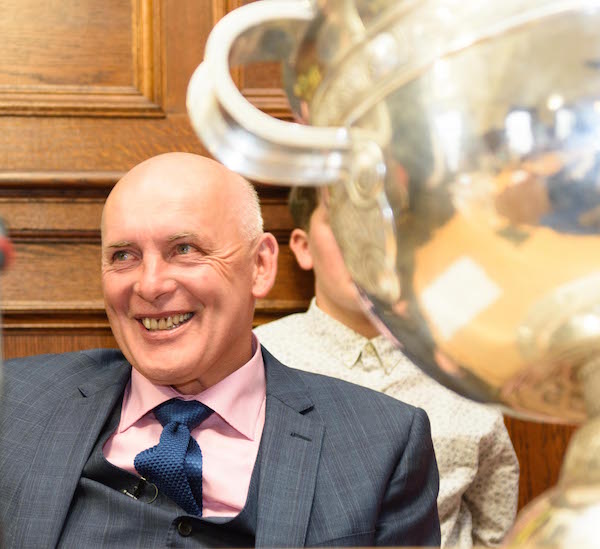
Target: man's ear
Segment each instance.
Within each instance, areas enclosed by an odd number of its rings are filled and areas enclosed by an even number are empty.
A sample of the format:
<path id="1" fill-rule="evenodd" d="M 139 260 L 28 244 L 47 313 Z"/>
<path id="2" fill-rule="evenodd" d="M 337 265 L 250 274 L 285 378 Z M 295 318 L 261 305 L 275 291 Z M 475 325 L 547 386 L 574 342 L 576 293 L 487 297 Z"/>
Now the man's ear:
<path id="1" fill-rule="evenodd" d="M 252 290 L 254 298 L 264 298 L 269 292 L 274 284 L 277 272 L 278 245 L 274 236 L 270 233 L 264 233 L 261 236 L 256 248 L 255 267 L 254 278 Z"/>
<path id="2" fill-rule="evenodd" d="M 292 231 L 290 238 L 289 245 L 296 258 L 298 265 L 304 270 L 311 270 L 313 267 L 313 260 L 308 243 L 308 233 L 302 229 L 297 228 Z"/>

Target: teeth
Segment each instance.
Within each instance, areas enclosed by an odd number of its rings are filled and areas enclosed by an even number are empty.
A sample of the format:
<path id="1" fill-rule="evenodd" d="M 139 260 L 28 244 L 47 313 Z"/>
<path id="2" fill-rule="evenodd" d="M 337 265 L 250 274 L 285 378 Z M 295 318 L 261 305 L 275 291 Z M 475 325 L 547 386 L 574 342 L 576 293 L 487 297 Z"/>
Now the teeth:
<path id="1" fill-rule="evenodd" d="M 141 321 L 145 328 L 150 331 L 165 330 L 173 329 L 174 328 L 190 319 L 193 315 L 193 313 L 187 313 L 183 314 L 178 314 L 171 316 L 158 319 L 145 317 Z"/>

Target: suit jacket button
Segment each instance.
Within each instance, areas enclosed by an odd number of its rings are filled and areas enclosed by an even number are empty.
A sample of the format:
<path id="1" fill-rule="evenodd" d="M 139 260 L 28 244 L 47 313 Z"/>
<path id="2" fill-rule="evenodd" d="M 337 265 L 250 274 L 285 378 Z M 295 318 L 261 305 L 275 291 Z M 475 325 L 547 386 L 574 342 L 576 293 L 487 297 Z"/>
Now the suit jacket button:
<path id="1" fill-rule="evenodd" d="M 181 536 L 185 537 L 189 536 L 192 532 L 193 528 L 191 523 L 185 519 L 181 519 L 183 520 L 180 520 L 177 527 L 178 531 Z"/>

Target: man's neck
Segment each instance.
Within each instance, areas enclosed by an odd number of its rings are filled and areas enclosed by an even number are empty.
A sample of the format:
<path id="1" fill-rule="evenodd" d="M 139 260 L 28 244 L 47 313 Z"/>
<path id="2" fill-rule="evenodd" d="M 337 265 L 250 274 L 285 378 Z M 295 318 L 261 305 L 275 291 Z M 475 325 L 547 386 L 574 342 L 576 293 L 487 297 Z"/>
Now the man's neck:
<path id="1" fill-rule="evenodd" d="M 371 339 L 379 335 L 379 332 L 371 322 L 366 313 L 361 310 L 344 310 L 331 306 L 326 302 L 320 301 L 317 295 L 316 303 L 320 310 L 360 335 L 368 339 Z"/>

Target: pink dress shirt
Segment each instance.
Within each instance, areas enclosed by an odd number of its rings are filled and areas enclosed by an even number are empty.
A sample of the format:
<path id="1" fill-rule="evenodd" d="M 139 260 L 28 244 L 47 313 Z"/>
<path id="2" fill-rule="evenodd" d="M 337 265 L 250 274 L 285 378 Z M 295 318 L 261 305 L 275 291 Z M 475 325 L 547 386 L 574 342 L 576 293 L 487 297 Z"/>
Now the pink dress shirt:
<path id="1" fill-rule="evenodd" d="M 258 341 L 253 335 L 253 355 L 249 362 L 218 383 L 196 395 L 182 395 L 172 387 L 154 385 L 133 368 L 131 379 L 124 393 L 120 422 L 117 429 L 103 447 L 104 457 L 114 465 L 135 474 L 134 459 L 139 452 L 158 444 L 162 428 L 152 411 L 157 405 L 174 397 L 178 397 L 184 400 L 198 400 L 214 410 L 213 414 L 191 432 L 200 447 L 203 457 L 203 516 L 222 516 L 231 517 L 237 515 L 245 505 L 251 476 L 256 459 L 265 419 L 266 385 L 263 360 Z"/>

